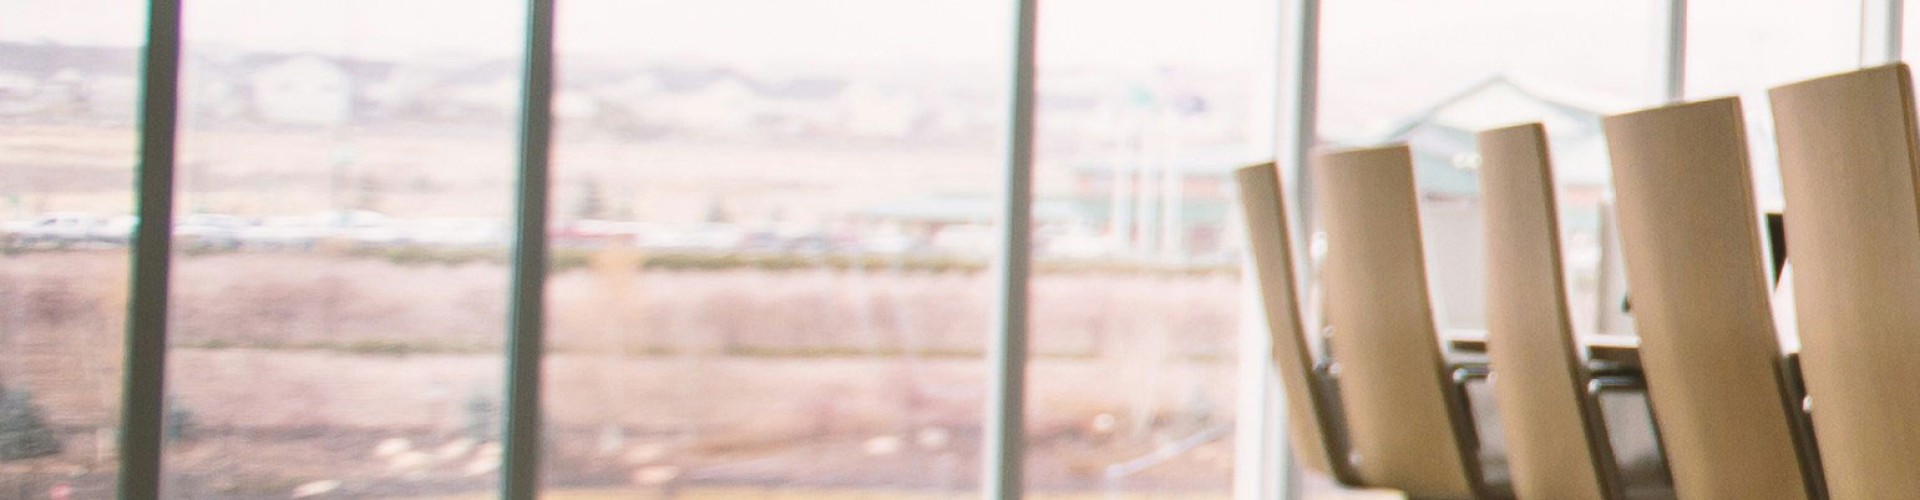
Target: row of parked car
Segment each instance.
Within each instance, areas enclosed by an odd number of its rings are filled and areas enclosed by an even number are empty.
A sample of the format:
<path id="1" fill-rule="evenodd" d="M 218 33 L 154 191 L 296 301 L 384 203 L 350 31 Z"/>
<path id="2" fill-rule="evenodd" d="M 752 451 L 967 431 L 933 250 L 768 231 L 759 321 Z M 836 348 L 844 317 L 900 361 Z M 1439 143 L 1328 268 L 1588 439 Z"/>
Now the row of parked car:
<path id="1" fill-rule="evenodd" d="M 203 213 L 177 215 L 173 231 L 175 247 L 200 250 L 272 249 L 311 249 L 323 243 L 363 247 L 426 246 L 449 248 L 504 247 L 512 242 L 513 229 L 508 221 L 495 218 L 397 218 L 370 211 L 339 211 L 300 216 L 254 218 L 227 214 Z M 561 247 L 627 246 L 667 251 L 824 254 L 829 253 L 985 253 L 995 234 L 985 230 L 952 230 L 933 238 L 885 234 L 863 235 L 817 231 L 783 231 L 745 228 L 726 224 L 676 225 L 626 221 L 578 220 L 558 222 L 549 231 L 550 242 Z M 101 216 L 78 212 L 54 212 L 19 221 L 0 223 L 0 247 L 19 249 L 50 249 L 124 246 L 129 242 L 139 219 L 133 216 Z"/>
<path id="2" fill-rule="evenodd" d="M 495 220 L 478 219 L 398 220 L 370 211 L 343 211 L 291 217 L 251 218 L 226 214 L 202 213 L 184 214 L 175 219 L 173 233 L 176 245 L 187 248 L 216 249 L 265 248 L 310 248 L 324 241 L 340 241 L 365 245 L 388 245 L 418 243 L 480 246 L 504 241 L 506 233 Z M 139 220 L 134 216 L 100 216 L 76 212 L 54 212 L 29 219 L 0 225 L 7 246 L 19 248 L 61 248 L 123 245 L 128 243 Z"/>

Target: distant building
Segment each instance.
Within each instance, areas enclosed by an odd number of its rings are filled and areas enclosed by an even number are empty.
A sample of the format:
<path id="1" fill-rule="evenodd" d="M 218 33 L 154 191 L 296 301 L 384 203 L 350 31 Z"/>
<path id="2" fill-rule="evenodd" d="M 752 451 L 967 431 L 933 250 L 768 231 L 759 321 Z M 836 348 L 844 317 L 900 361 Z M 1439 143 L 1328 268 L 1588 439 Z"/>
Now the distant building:
<path id="1" fill-rule="evenodd" d="M 506 59 L 491 59 L 482 61 L 465 60 L 439 63 L 424 74 L 408 74 L 404 92 L 388 97 L 392 105 L 405 108 L 401 116 L 438 122 L 454 121 L 491 122 L 516 117 L 520 111 L 522 66 L 518 61 Z"/>
<path id="2" fill-rule="evenodd" d="M 182 78 L 183 109 L 198 118 L 228 124 L 254 122 L 259 124 L 325 127 L 367 122 L 388 116 L 368 90 L 384 85 L 395 73 L 396 64 L 313 54 L 263 53 L 242 53 L 208 49 L 197 53 L 184 63 Z"/>
<path id="3" fill-rule="evenodd" d="M 1167 162 L 1152 162 L 1137 158 L 1114 158 L 1078 163 L 1070 168 L 1071 187 L 1069 192 L 1043 196 L 1034 203 L 1035 251 L 1041 256 L 1081 258 L 1132 258 L 1181 262 L 1224 262 L 1231 246 L 1226 238 L 1232 221 L 1230 179 L 1233 169 L 1253 163 L 1252 155 L 1222 150 L 1192 152 Z M 957 228 L 971 235 L 972 228 L 993 224 L 998 204 L 992 196 L 977 194 L 951 194 L 909 199 L 870 207 L 860 213 L 861 219 L 877 229 L 894 234 L 905 234 L 928 242 L 953 241 L 944 234 Z"/>
<path id="4" fill-rule="evenodd" d="M 1478 199 L 1478 157 L 1474 137 L 1477 131 L 1535 121 L 1543 123 L 1548 131 L 1549 147 L 1565 205 L 1586 205 L 1595 202 L 1608 190 L 1610 174 L 1600 122 L 1605 110 L 1615 106 L 1549 92 L 1503 74 L 1473 84 L 1398 122 L 1383 133 L 1338 142 L 1355 145 L 1405 142 L 1413 149 L 1419 190 L 1429 200 Z"/>
<path id="5" fill-rule="evenodd" d="M 327 126 L 344 124 L 352 118 L 355 94 L 352 78 L 346 69 L 336 62 L 314 56 L 295 56 L 259 68 L 250 75 L 252 105 L 256 117 L 265 122 L 298 125 Z"/>
<path id="6" fill-rule="evenodd" d="M 600 100 L 607 112 L 617 114 L 609 122 L 645 133 L 722 137 L 805 137 L 846 133 L 848 126 L 847 82 L 836 79 L 771 79 L 755 77 L 726 67 L 658 66 L 636 72 L 611 75 L 602 81 L 580 84 L 587 93 Z"/>
<path id="7" fill-rule="evenodd" d="M 889 89 L 874 85 L 855 85 L 846 95 L 846 110 L 843 126 L 849 134 L 861 137 L 896 139 L 908 137 L 921 132 L 932 124 L 931 113 L 927 110 L 922 96 L 894 89 Z"/>
<path id="8" fill-rule="evenodd" d="M 1476 325 L 1483 321 L 1478 272 L 1482 250 L 1478 195 L 1476 131 L 1534 119 L 1547 125 L 1569 231 L 1575 240 L 1590 237 L 1596 215 L 1591 207 L 1607 192 L 1608 168 L 1599 120 L 1607 106 L 1548 92 L 1503 76 L 1495 76 L 1466 88 L 1396 122 L 1381 133 L 1334 142 L 1345 146 L 1405 142 L 1412 147 L 1430 260 L 1451 264 L 1430 267 L 1438 309 L 1449 326 Z M 1185 262 L 1224 262 L 1238 245 L 1228 239 L 1236 224 L 1232 170 L 1265 159 L 1238 148 L 1175 149 L 1163 153 L 1136 147 L 1070 166 L 1070 192 L 1036 201 L 1037 252 L 1061 254 L 1158 259 Z M 941 195 L 875 206 L 861 213 L 864 219 L 927 238 L 957 224 L 990 224 L 995 206 L 990 196 Z M 1047 235 L 1058 235 L 1059 249 L 1049 245 Z M 1105 250 L 1086 251 L 1090 244 Z"/>
<path id="9" fill-rule="evenodd" d="M 1543 89 L 1500 74 L 1467 87 L 1396 123 L 1384 133 L 1341 142 L 1351 145 L 1405 142 L 1413 152 L 1417 188 L 1421 196 L 1422 229 L 1428 266 L 1428 282 L 1437 320 L 1443 328 L 1483 328 L 1485 323 L 1484 285 L 1485 267 L 1484 232 L 1477 176 L 1480 161 L 1474 136 L 1478 131 L 1527 122 L 1541 122 L 1546 127 L 1567 240 L 1569 268 L 1573 274 L 1589 272 L 1598 256 L 1592 243 L 1598 219 L 1597 204 L 1609 189 L 1610 171 L 1599 118 L 1612 106 Z"/>
<path id="10" fill-rule="evenodd" d="M 133 49 L 72 46 L 48 43 L 0 43 L 0 116 L 29 116 L 130 121 L 134 114 L 134 103 L 137 90 L 138 56 Z"/>
<path id="11" fill-rule="evenodd" d="M 1107 235 L 1113 254 L 1137 257 L 1154 257 L 1176 261 L 1219 261 L 1226 258 L 1228 225 L 1234 221 L 1228 209 L 1233 200 L 1232 170 L 1263 160 L 1241 148 L 1211 148 L 1198 150 L 1176 151 L 1161 155 L 1132 152 L 1076 164 L 1072 167 L 1073 195 L 1087 204 L 1099 231 Z"/>

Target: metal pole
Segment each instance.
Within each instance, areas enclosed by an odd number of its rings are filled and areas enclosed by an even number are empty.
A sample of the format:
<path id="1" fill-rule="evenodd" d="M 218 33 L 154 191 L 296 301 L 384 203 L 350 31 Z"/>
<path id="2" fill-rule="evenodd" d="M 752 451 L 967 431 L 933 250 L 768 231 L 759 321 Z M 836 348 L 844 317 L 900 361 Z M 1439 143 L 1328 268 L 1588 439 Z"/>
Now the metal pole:
<path id="1" fill-rule="evenodd" d="M 520 142 L 519 177 L 516 208 L 517 226 L 513 261 L 509 324 L 505 440 L 502 498 L 506 500 L 533 500 L 538 494 L 541 441 L 541 378 L 544 349 L 543 324 L 548 241 L 546 227 L 549 208 L 549 173 L 553 76 L 554 0 L 528 0 L 527 29 Z"/>
<path id="2" fill-rule="evenodd" d="M 1667 30 L 1665 44 L 1664 98 L 1667 103 L 1677 103 L 1685 100 L 1685 80 L 1687 17 L 1687 0 L 1669 0 L 1667 15 Z"/>
<path id="3" fill-rule="evenodd" d="M 998 259 L 999 295 L 993 316 L 997 326 L 988 357 L 990 374 L 983 471 L 984 497 L 990 500 L 1009 500 L 1022 498 L 1025 375 L 1027 350 L 1027 317 L 1030 252 L 1036 51 L 1037 0 L 1015 0 L 1016 17 L 1008 146 L 1004 196 L 1001 217 L 1003 233 Z"/>
<path id="4" fill-rule="evenodd" d="M 159 497 L 165 392 L 168 296 L 178 96 L 181 0 L 150 0 L 148 35 L 145 48 L 141 103 L 137 206 L 138 223 L 134 227 L 121 408 L 120 459 L 117 493 L 120 499 L 153 499 Z"/>

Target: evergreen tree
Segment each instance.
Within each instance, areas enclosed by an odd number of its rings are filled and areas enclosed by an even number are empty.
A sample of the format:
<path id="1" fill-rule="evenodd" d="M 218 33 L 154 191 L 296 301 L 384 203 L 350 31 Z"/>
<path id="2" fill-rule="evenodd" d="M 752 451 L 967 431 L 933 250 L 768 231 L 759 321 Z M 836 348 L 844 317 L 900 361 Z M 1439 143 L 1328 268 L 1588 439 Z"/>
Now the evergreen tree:
<path id="1" fill-rule="evenodd" d="M 499 429 L 496 420 L 499 408 L 491 398 L 476 392 L 465 404 L 466 433 L 468 437 L 476 441 L 487 441 L 498 435 Z"/>
<path id="2" fill-rule="evenodd" d="M 16 461 L 49 456 L 61 453 L 61 443 L 48 426 L 38 407 L 33 404 L 30 394 L 23 390 L 8 390 L 0 387 L 0 461 Z"/>

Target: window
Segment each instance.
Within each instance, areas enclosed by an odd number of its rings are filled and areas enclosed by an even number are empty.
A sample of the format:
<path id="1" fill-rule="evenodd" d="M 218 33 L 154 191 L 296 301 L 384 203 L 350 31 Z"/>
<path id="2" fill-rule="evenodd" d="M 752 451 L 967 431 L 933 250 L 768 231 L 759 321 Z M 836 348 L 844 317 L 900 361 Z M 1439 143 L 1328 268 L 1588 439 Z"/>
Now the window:
<path id="1" fill-rule="evenodd" d="M 139 66 L 132 45 L 144 18 L 138 3 L 100 0 L 72 6 L 59 2 L 28 1 L 0 4 L 0 17 L 45 22 L 11 22 L 0 28 L 0 430 L 0 498 L 43 498 L 48 492 L 67 491 L 76 498 L 111 497 L 118 468 L 114 446 L 121 390 L 123 338 L 129 264 L 125 241 L 130 225 L 134 124 Z"/>
<path id="2" fill-rule="evenodd" d="M 184 6 L 169 362 L 163 495 L 170 498 L 234 498 L 301 494 L 393 498 L 491 492 L 498 485 L 507 273 L 516 128 L 524 7 L 518 2 L 302 2 L 271 4 L 192 0 Z"/>
<path id="3" fill-rule="evenodd" d="M 1661 102 L 1665 2 L 1543 4 L 1538 2 L 1436 3 L 1384 1 L 1328 4 L 1323 12 L 1321 142 L 1334 146 L 1406 141 L 1414 150 L 1433 307 L 1442 329 L 1484 329 L 1482 242 L 1473 132 L 1499 126 L 1539 120 L 1546 125 L 1559 184 L 1571 302 L 1591 304 L 1599 260 L 1597 203 L 1610 196 L 1610 175 L 1598 118 L 1604 115 L 1652 106 Z M 1574 306 L 1575 321 L 1584 331 L 1595 308 Z M 1396 16 L 1376 15 L 1390 9 Z"/>
<path id="4" fill-rule="evenodd" d="M 1687 97 L 1694 99 L 1737 94 L 1741 99 L 1747 126 L 1757 206 L 1766 211 L 1782 210 L 1784 203 L 1773 137 L 1773 119 L 1765 92 L 1766 88 L 1859 67 L 1869 39 L 1862 34 L 1862 2 L 1816 6 L 1779 1 L 1743 2 L 1692 0 L 1687 43 L 1688 57 Z"/>
<path id="5" fill-rule="evenodd" d="M 564 1 L 559 14 L 552 236 L 546 395 L 548 452 L 543 463 L 544 492 L 555 495 L 593 491 L 622 497 L 670 492 L 738 499 L 787 494 L 965 497 L 978 490 L 986 342 L 994 287 L 985 266 L 995 243 L 993 198 L 1001 180 L 1007 11 L 1003 5 L 966 2 L 803 1 L 634 2 Z"/>
<path id="6" fill-rule="evenodd" d="M 1231 171 L 1272 158 L 1272 76 L 1279 3 L 1237 0 L 1205 3 L 1062 1 L 1042 3 L 1037 147 L 1032 335 L 1029 365 L 1027 483 L 1030 490 L 1105 492 L 1130 498 L 1226 498 L 1232 494 L 1237 401 L 1239 253 L 1241 239 Z"/>
<path id="7" fill-rule="evenodd" d="M 577 2 L 560 7 L 546 332 L 544 489 L 547 493 L 962 494 L 978 490 L 986 345 L 1006 126 L 1008 9 L 969 2 Z M 180 63 L 163 427 L 163 497 L 178 498 L 339 495 L 387 498 L 487 496 L 500 487 L 503 371 L 526 14 L 522 2 L 250 2 L 186 1 Z M 1234 325 L 1235 243 L 1225 173 L 1268 154 L 1263 103 L 1271 5 L 1249 0 L 1187 8 L 1153 2 L 1048 4 L 1059 31 L 1046 31 L 1036 242 L 1027 483 L 1040 494 L 1224 495 L 1232 467 Z M 125 312 L 141 85 L 142 1 L 31 2 L 1 8 L 13 18 L 47 19 L 0 29 L 0 217 L 7 221 L 0 271 L 0 386 L 8 425 L 31 424 L 0 465 L 0 490 L 11 496 L 108 496 L 113 488 Z"/>
<path id="8" fill-rule="evenodd" d="M 552 172 L 546 262 L 541 491 L 553 495 L 970 495 L 978 492 L 995 294 L 992 260 L 1005 226 L 996 217 L 1006 166 L 1010 6 L 967 1 L 563 0 L 558 13 L 553 99 Z M 1558 171 L 1574 302 L 1596 301 L 1600 203 L 1611 195 L 1598 117 L 1663 101 L 1666 2 L 1326 2 L 1321 11 L 1317 144 L 1276 137 L 1277 68 L 1293 68 L 1279 21 L 1300 3 L 1245 0 L 1203 3 L 1046 1 L 1041 18 L 1033 224 L 1026 486 L 1036 496 L 1224 497 L 1251 463 L 1234 423 L 1269 416 L 1250 406 L 1243 385 L 1238 232 L 1228 173 L 1284 149 L 1407 141 L 1415 148 L 1430 261 L 1432 297 L 1443 328 L 1480 328 L 1479 250 L 1473 131 L 1529 119 L 1547 122 Z M 332 495 L 365 498 L 485 498 L 500 488 L 508 320 L 528 3 L 509 0 L 189 1 L 184 9 L 172 234 L 167 391 L 161 395 L 165 497 L 224 498 Z M 0 497 L 107 497 L 129 453 L 117 449 L 136 193 L 141 83 L 145 2 L 18 0 L 1 6 L 0 40 L 0 430 Z M 1687 24 L 1687 98 L 1739 92 L 1852 67 L 1888 37 L 1883 1 L 1840 9 L 1698 0 Z M 1779 199 L 1763 100 L 1749 94 L 1762 207 Z M 1597 308 L 1573 307 L 1582 326 Z"/>

